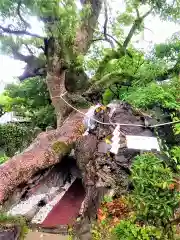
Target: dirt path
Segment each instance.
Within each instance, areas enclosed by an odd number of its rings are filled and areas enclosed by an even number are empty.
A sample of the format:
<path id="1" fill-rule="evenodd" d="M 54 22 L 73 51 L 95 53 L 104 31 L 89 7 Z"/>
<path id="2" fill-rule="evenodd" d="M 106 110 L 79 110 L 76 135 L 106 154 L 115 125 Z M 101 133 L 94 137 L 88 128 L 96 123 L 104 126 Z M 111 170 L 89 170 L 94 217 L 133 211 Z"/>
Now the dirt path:
<path id="1" fill-rule="evenodd" d="M 68 237 L 66 236 L 55 234 L 51 234 L 39 232 L 29 232 L 25 240 L 68 240 Z"/>

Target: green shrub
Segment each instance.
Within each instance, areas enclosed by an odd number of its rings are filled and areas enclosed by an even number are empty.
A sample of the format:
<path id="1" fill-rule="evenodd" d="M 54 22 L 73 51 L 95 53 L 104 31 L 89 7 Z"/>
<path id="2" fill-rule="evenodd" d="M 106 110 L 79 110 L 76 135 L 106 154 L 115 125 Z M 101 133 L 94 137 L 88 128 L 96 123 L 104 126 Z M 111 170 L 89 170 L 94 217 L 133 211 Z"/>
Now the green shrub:
<path id="1" fill-rule="evenodd" d="M 17 151 L 21 151 L 23 150 L 31 143 L 35 136 L 36 135 L 34 130 L 29 127 L 23 125 L 17 124 L 7 124 L 3 125 L 0 125 L 0 145 L 3 150 L 8 157 L 12 157 Z"/>
<path id="2" fill-rule="evenodd" d="M 45 130 L 47 126 L 51 126 L 55 128 L 56 126 L 56 117 L 54 109 L 52 105 L 47 105 L 34 110 L 34 111 L 30 118 L 31 118 L 32 124 L 34 126 L 36 126 L 42 129 L 43 130 Z"/>
<path id="3" fill-rule="evenodd" d="M 171 83 L 169 83 L 157 84 L 156 82 L 152 82 L 144 86 L 134 86 L 127 88 L 129 87 L 123 86 L 119 87 L 113 84 L 108 88 L 105 91 L 102 97 L 103 97 L 103 104 L 107 104 L 114 99 L 118 99 L 126 101 L 131 104 L 135 107 L 143 109 L 147 109 L 151 108 L 158 103 L 158 104 L 164 108 L 169 109 L 173 109 L 177 110 L 180 108 L 180 104 L 178 100 L 179 92 L 179 88 L 177 87 L 178 81 L 178 79 L 174 78 Z M 176 118 L 175 116 L 173 121 L 178 120 L 176 115 Z"/>
<path id="4" fill-rule="evenodd" d="M 132 181 L 134 186 L 134 190 L 132 195 L 133 203 L 137 212 L 137 214 L 141 219 L 146 221 L 156 226 L 166 225 L 173 216 L 175 210 L 178 206 L 179 200 L 179 195 L 177 191 L 170 186 L 173 186 L 173 174 L 170 168 L 166 167 L 164 163 L 154 155 L 150 153 L 146 153 L 146 154 L 136 157 L 134 163 L 132 167 Z"/>
<path id="5" fill-rule="evenodd" d="M 162 233 L 163 232 L 153 226 L 139 226 L 131 221 L 129 220 L 123 220 L 114 228 L 113 232 L 115 236 L 116 240 L 154 240 L 161 239 Z"/>
<path id="6" fill-rule="evenodd" d="M 147 85 L 147 86 L 139 88 L 135 88 L 133 89 L 135 90 L 125 97 L 125 100 L 129 102 L 131 104 L 137 107 L 146 109 L 149 108 L 153 107 L 157 102 L 162 106 L 165 108 L 170 109 L 179 109 L 180 105 L 178 101 L 177 100 L 178 93 L 174 86 L 172 85 L 173 86 L 166 84 L 160 85 L 156 83 L 151 83 Z"/>
<path id="7" fill-rule="evenodd" d="M 170 151 L 170 153 L 172 160 L 176 166 L 177 171 L 179 172 L 180 170 L 180 147 L 178 146 L 174 146 Z"/>
<path id="8" fill-rule="evenodd" d="M 0 164 L 2 164 L 8 160 L 8 158 L 5 154 L 1 156 L 0 157 Z"/>

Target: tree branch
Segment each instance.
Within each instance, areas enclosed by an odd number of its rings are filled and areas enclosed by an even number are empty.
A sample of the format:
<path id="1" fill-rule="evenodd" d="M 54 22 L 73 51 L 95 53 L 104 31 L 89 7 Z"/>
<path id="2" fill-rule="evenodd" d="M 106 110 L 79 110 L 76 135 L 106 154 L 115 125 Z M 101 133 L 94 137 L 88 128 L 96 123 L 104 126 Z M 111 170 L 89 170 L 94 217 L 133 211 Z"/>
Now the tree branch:
<path id="1" fill-rule="evenodd" d="M 115 42 L 116 42 L 117 45 L 121 47 L 122 47 L 122 44 L 116 39 L 111 35 L 107 33 L 105 34 L 110 38 Z"/>
<path id="2" fill-rule="evenodd" d="M 159 75 L 160 76 L 157 76 L 156 80 L 158 81 L 162 81 L 167 80 L 170 76 L 174 74 L 178 75 L 179 73 L 179 62 L 177 62 L 174 67 L 173 67 L 169 69 L 164 73 Z"/>
<path id="3" fill-rule="evenodd" d="M 135 8 L 138 20 L 140 18 L 140 14 L 138 8 Z"/>
<path id="4" fill-rule="evenodd" d="M 152 8 L 141 17 L 143 21 L 151 12 L 152 12 L 153 8 Z"/>
<path id="5" fill-rule="evenodd" d="M 113 98 L 115 96 L 118 100 L 119 98 L 119 97 L 118 93 L 114 92 L 111 87 L 110 85 L 109 87 L 110 91 L 114 94 Z"/>
<path id="6" fill-rule="evenodd" d="M 135 32 L 141 24 L 146 17 L 152 12 L 153 8 L 152 8 L 141 17 L 139 14 L 138 8 L 137 10 L 136 8 L 137 16 L 137 20 L 136 18 L 125 40 L 123 44 L 124 49 L 126 49 L 133 36 Z"/>
<path id="7" fill-rule="evenodd" d="M 33 52 L 27 44 L 24 44 L 27 49 L 31 55 L 35 54 Z"/>
<path id="8" fill-rule="evenodd" d="M 123 44 L 123 48 L 126 49 L 133 36 L 139 25 L 139 23 L 137 21 L 136 19 L 130 30 Z"/>
<path id="9" fill-rule="evenodd" d="M 19 0 L 17 8 L 17 13 L 20 19 L 24 24 L 26 28 L 31 28 L 31 26 L 22 16 L 20 12 L 21 4 L 22 6 L 22 2 L 23 1 Z"/>
<path id="10" fill-rule="evenodd" d="M 87 6 L 87 4 L 90 4 L 91 9 L 91 13 L 87 16 L 83 17 L 81 26 L 80 27 L 76 33 L 76 36 L 74 46 L 74 52 L 80 54 L 81 54 L 85 55 L 89 48 L 93 38 L 93 36 L 98 19 L 101 10 L 102 4 L 102 0 L 86 0 L 82 2 L 85 9 Z"/>
<path id="11" fill-rule="evenodd" d="M 96 38 L 98 39 L 93 39 L 92 42 L 101 41 L 105 41 L 109 43 L 110 43 L 112 49 L 113 48 L 115 47 L 113 43 L 110 39 L 106 38 Z"/>
<path id="12" fill-rule="evenodd" d="M 111 48 L 115 48 L 113 41 L 112 41 L 108 38 L 107 31 L 108 16 L 107 4 L 106 0 L 104 0 L 105 15 L 104 30 L 104 32 L 103 33 L 106 40 L 106 41 L 110 43 L 111 47 Z"/>
<path id="13" fill-rule="evenodd" d="M 16 59 L 24 62 L 27 63 L 29 62 L 29 57 L 31 56 L 26 56 L 20 53 L 17 49 L 12 47 L 12 52 L 14 59 Z"/>
<path id="14" fill-rule="evenodd" d="M 0 30 L 2 30 L 4 34 L 5 33 L 10 34 L 21 35 L 25 35 L 38 38 L 44 39 L 45 38 L 37 34 L 31 33 L 29 31 L 23 30 L 13 30 L 9 28 L 4 27 L 0 25 Z"/>
<path id="15" fill-rule="evenodd" d="M 102 38 L 98 38 L 96 39 L 92 39 L 92 42 L 101 41 L 108 41 L 106 39 Z"/>
<path id="16" fill-rule="evenodd" d="M 105 34 L 114 41 L 118 46 L 122 48 L 123 47 L 121 43 L 115 38 L 111 35 L 107 33 Z M 98 39 L 93 39 L 92 42 L 101 41 L 105 41 L 109 42 L 109 39 L 101 38 L 96 38 Z"/>
<path id="17" fill-rule="evenodd" d="M 45 76 L 46 74 L 46 63 L 45 61 L 38 58 L 32 54 L 27 56 L 19 52 L 17 48 L 12 48 L 12 52 L 14 59 L 16 59 L 22 61 L 26 63 L 23 74 L 20 77 L 19 75 L 19 80 L 22 81 L 28 78 L 38 76 Z"/>
<path id="18" fill-rule="evenodd" d="M 45 66 L 44 68 L 38 68 L 33 70 L 35 71 L 29 71 L 28 67 L 26 66 L 24 73 L 20 76 L 18 77 L 20 81 L 22 81 L 28 78 L 32 78 L 38 76 L 40 76 L 45 77 L 46 75 L 46 70 Z"/>

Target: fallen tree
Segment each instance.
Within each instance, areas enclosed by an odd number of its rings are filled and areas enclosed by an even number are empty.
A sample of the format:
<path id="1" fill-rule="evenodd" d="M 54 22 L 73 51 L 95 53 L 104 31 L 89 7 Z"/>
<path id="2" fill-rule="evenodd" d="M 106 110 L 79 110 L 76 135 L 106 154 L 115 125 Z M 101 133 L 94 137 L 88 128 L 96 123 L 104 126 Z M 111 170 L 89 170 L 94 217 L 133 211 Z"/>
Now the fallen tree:
<path id="1" fill-rule="evenodd" d="M 88 202 L 93 192 L 96 193 L 96 188 L 100 189 L 105 188 L 112 188 L 119 194 L 125 193 L 128 188 L 128 182 L 129 169 L 131 165 L 133 157 L 141 152 L 138 150 L 127 149 L 125 135 L 131 135 L 152 136 L 153 134 L 150 129 L 139 126 L 122 126 L 120 131 L 122 136 L 120 141 L 121 146 L 118 154 L 113 154 L 109 152 L 113 130 L 115 129 L 113 122 L 136 124 L 144 126 L 143 115 L 134 111 L 132 107 L 126 103 L 120 102 L 118 103 L 112 104 L 111 108 L 100 108 L 98 112 L 95 111 L 95 116 L 98 121 L 110 123 L 106 125 L 94 122 L 95 128 L 89 131 L 88 135 L 82 136 L 84 127 L 82 122 L 84 117 L 82 114 L 73 112 L 59 129 L 41 133 L 38 136 L 30 146 L 22 153 L 13 157 L 0 167 L 0 202 L 3 203 L 16 187 L 22 183 L 26 182 L 37 172 L 42 169 L 47 168 L 61 161 L 62 157 L 69 154 L 71 149 L 75 148 L 75 156 L 78 166 L 82 173 L 84 185 L 87 191 L 87 202 Z M 91 206 L 87 203 L 86 211 Z M 112 106 L 115 111 L 112 117 Z M 89 212 L 94 214 L 96 214 L 96 210 Z M 106 144 L 108 138 L 110 143 Z M 82 110 L 84 113 L 88 110 Z"/>
<path id="2" fill-rule="evenodd" d="M 83 115 L 78 113 L 73 112 L 66 120 L 61 128 L 41 133 L 38 136 L 30 146 L 21 154 L 17 155 L 10 159 L 4 164 L 0 166 L 0 203 L 2 203 L 15 188 L 20 184 L 29 180 L 37 171 L 48 167 L 59 162 L 63 156 L 69 153 L 73 142 L 78 138 L 80 133 L 78 131 L 81 127 L 82 123 Z"/>

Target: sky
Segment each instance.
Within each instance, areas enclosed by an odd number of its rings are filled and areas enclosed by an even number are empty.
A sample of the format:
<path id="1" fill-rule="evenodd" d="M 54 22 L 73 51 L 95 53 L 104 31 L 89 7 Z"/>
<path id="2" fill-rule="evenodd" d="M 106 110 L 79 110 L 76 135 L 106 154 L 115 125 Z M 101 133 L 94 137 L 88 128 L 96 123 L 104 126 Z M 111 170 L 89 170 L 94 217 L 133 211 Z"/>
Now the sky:
<path id="1" fill-rule="evenodd" d="M 151 16 L 149 16 L 145 21 L 145 27 L 148 28 L 144 30 L 144 34 L 142 34 L 138 38 L 139 42 L 136 42 L 135 45 L 136 46 L 145 50 L 151 45 L 157 43 L 165 42 L 167 38 L 171 37 L 174 32 L 180 31 L 180 25 L 175 25 L 174 23 L 162 21 L 157 17 Z M 17 81 L 16 77 L 21 75 L 23 71 L 24 65 L 24 63 L 13 59 L 9 57 L 4 55 L 0 55 L 0 93 L 2 92 L 6 84 Z M 37 19 L 32 19 L 31 22 L 33 32 L 40 34 L 42 33 L 42 29 L 40 25 L 36 20 Z M 117 7 L 117 3 L 114 2 L 114 7 Z"/>

